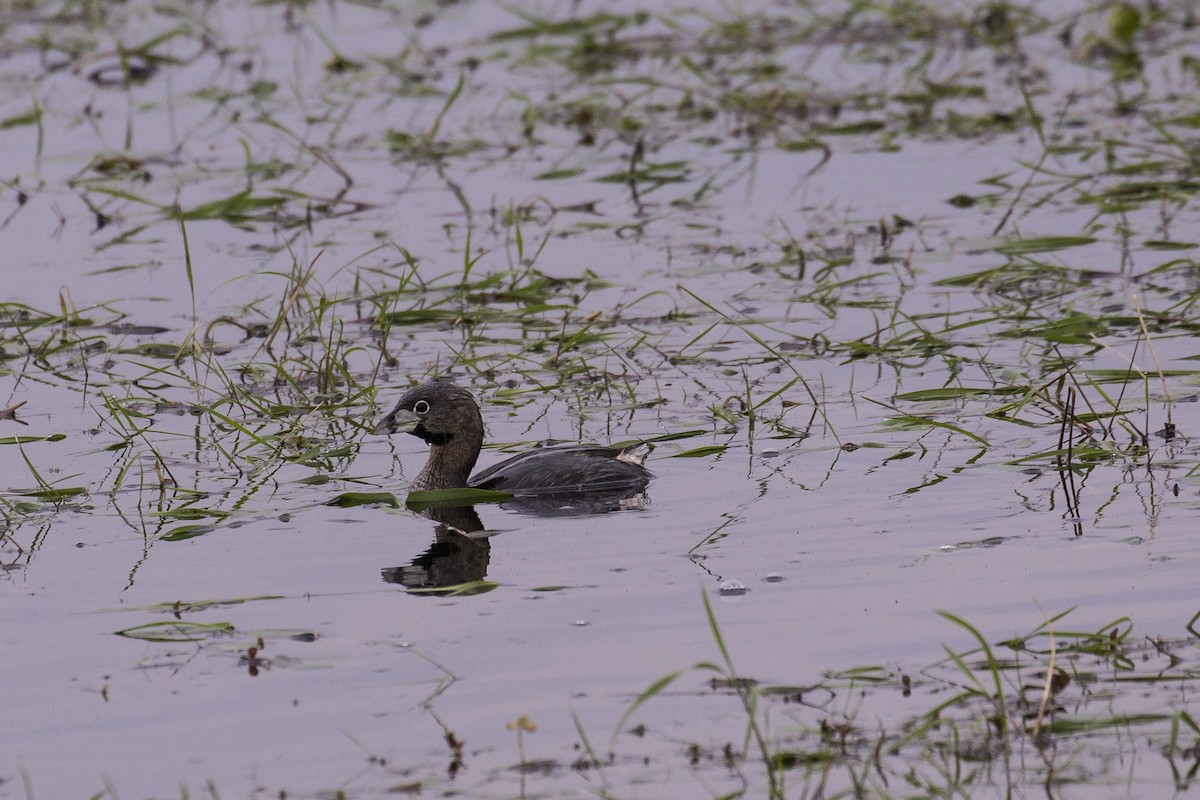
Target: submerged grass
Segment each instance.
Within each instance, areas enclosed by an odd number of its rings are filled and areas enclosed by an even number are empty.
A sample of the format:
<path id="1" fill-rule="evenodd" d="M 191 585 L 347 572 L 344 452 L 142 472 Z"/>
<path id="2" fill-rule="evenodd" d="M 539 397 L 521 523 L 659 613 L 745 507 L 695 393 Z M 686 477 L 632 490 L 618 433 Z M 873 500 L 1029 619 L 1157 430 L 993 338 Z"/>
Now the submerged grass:
<path id="1" fill-rule="evenodd" d="M 2 364 L 15 385 L 67 387 L 92 407 L 120 459 L 105 490 L 198 488 L 206 479 L 178 476 L 173 443 L 200 439 L 192 459 L 251 479 L 272 473 L 281 461 L 330 477 L 350 463 L 380 380 L 458 374 L 517 408 L 546 391 L 582 410 L 598 404 L 629 411 L 683 411 L 687 431 L 700 408 L 714 432 L 744 428 L 749 449 L 764 437 L 796 443 L 818 434 L 843 445 L 837 410 L 853 392 L 829 391 L 822 373 L 847 363 L 931 376 L 933 385 L 864 395 L 887 413 L 874 422 L 880 435 L 918 434 L 890 449 L 908 451 L 939 431 L 988 449 L 1007 464 L 1052 465 L 1066 480 L 1099 464 L 1162 465 L 1154 439 L 1175 440 L 1171 398 L 1200 373 L 1180 368 L 1137 369 L 1138 352 L 1198 331 L 1189 203 L 1198 191 L 1186 91 L 1163 93 L 1148 74 L 1151 59 L 1194 89 L 1195 59 L 1173 51 L 1190 18 L 1186 6 L 1167 2 L 1115 35 L 1098 9 L 1085 5 L 1056 17 L 1008 3 L 958 11 L 923 2 L 890 7 L 858 2 L 838 11 L 806 6 L 789 15 L 610 12 L 560 19 L 519 11 L 520 25 L 489 34 L 466 63 L 450 69 L 429 52 L 367 58 L 336 45 L 311 14 L 300 17 L 333 56 L 324 76 L 350 97 L 321 96 L 328 120 L 312 140 L 288 132 L 280 89 L 264 76 L 222 93 L 215 114 L 186 135 L 218 145 L 229 129 L 282 136 L 304 159 L 289 163 L 242 138 L 238 168 L 211 170 L 185 148 L 176 163 L 129 147 L 138 114 L 127 111 L 126 147 L 95 154 L 65 184 L 81 194 L 107 241 L 97 251 L 136 246 L 141 236 L 175 225 L 193 329 L 183 334 L 128 322 L 129 312 L 112 303 L 77 304 L 65 288 L 57 313 L 10 301 L 0 305 Z M 875 223 L 846 217 L 798 235 L 784 218 L 770 246 L 754 249 L 707 235 L 720 192 L 743 181 L 758 152 L 820 153 L 807 178 L 843 152 L 835 137 L 881 151 L 948 136 L 980 143 L 1017 130 L 1035 134 L 1035 158 L 982 181 L 983 194 L 949 197 L 952 215 L 1000 214 L 977 257 L 937 273 L 913 260 L 931 239 L 931 222 L 896 213 Z M 411 126 L 363 132 L 415 176 L 433 174 L 454 198 L 465 224 L 445 228 L 463 266 L 443 273 L 392 237 L 328 268 L 329 254 L 301 260 L 292 247 L 323 220 L 368 214 L 373 205 L 345 198 L 362 181 L 342 165 L 354 149 L 336 139 L 353 103 L 385 87 L 427 102 Z M 117 6 L 81 16 L 51 4 L 46 18 L 70 33 L 61 40 L 22 35 L 12 51 L 60 56 L 95 84 L 130 96 L 158 74 L 185 70 L 214 46 L 212 10 L 176 7 L 161 33 L 118 48 L 115 65 L 83 69 L 105 31 L 120 30 L 136 16 Z M 551 240 L 605 233 L 651 239 L 681 213 L 700 234 L 680 246 L 692 266 L 739 277 L 729 298 L 703 280 L 654 283 L 619 293 L 599 268 L 544 264 Z M 197 283 L 216 268 L 193 252 L 189 228 L 215 224 L 281 235 L 286 266 L 261 270 L 283 283 L 234 312 L 204 308 Z M 542 196 L 493 208 L 489 226 L 450 168 L 485 169 L 499 151 L 551 154 L 554 168 L 536 167 L 541 178 L 625 187 L 627 208 L 601 216 L 594 201 L 566 205 Z M 485 136 L 468 105 L 488 88 L 483 61 L 548 80 L 557 90 L 514 91 L 500 100 Z M 1086 92 L 1025 66 L 1035 59 L 1072 64 L 1101 78 Z M 1045 209 L 1082 208 L 1076 234 L 1029 231 Z M 818 67 L 830 52 L 890 80 L 839 81 Z M 413 337 L 441 342 L 433 359 L 401 361 L 402 343 Z M 4 120 L 5 129 L 43 128 L 49 111 L 41 104 Z M 1044 429 L 1042 444 L 1020 450 L 1005 445 L 1011 425 Z M 740 308 L 782 295 L 800 313 L 761 317 Z M 1089 115 L 1124 125 L 1123 136 L 1089 136 Z M 49 186 L 13 178 L 19 208 Z M 720 456 L 730 444 L 718 441 L 680 452 L 693 457 Z M 341 187 L 332 197 L 303 183 L 332 173 Z M 1104 353 L 1128 353 L 1123 370 L 1101 366 Z M 194 177 L 200 188 L 183 203 L 178 186 Z M 350 291 L 325 288 L 344 273 L 352 276 Z M 165 418 L 180 412 L 198 424 L 190 430 Z M 206 85 L 189 96 L 211 103 L 216 89 Z M 926 308 L 936 291 L 955 307 Z M 750 346 L 731 357 L 731 333 Z M 786 419 L 799 406 L 809 418 L 799 425 Z M 678 394 L 692 398 L 682 410 L 669 407 Z M 554 149 L 565 133 L 576 146 Z"/>
<path id="2" fill-rule="evenodd" d="M 723 758 L 708 757 L 698 738 L 676 743 L 676 757 L 703 772 L 736 774 L 740 788 L 731 795 L 901 797 L 916 791 L 933 796 L 1025 796 L 1027 792 L 1044 791 L 1053 796 L 1083 780 L 1093 761 L 1079 763 L 1078 754 L 1086 747 L 1102 760 L 1122 752 L 1131 733 L 1151 744 L 1182 790 L 1200 769 L 1200 730 L 1188 706 L 1200 641 L 1194 632 L 1183 638 L 1135 636 L 1131 620 L 1120 618 L 1091 631 L 1058 628 L 1071 609 L 1053 616 L 1024 635 L 995 642 L 958 614 L 938 613 L 968 635 L 974 646 L 964 649 L 946 647 L 946 658 L 915 671 L 875 665 L 827 672 L 815 683 L 771 685 L 738 673 L 707 595 L 703 604 L 721 665 L 704 662 L 659 678 L 634 699 L 618 723 L 613 742 L 652 703 L 661 701 L 671 687 L 697 672 L 717 674 L 707 683 L 710 697 L 736 696 L 744 718 L 744 737 L 732 739 Z M 1123 687 L 1133 682 L 1153 696 L 1152 711 L 1128 710 L 1134 704 Z M 640 738 L 651 734 L 645 724 L 633 728 Z"/>
<path id="3" fill-rule="evenodd" d="M 29 73 L 0 123 L 30 163 L 8 162 L 0 187 L 13 208 L 0 227 L 10 237 L 37 211 L 62 222 L 47 239 L 89 231 L 76 262 L 86 265 L 39 309 L 17 284 L 0 304 L 0 382 L 45 429 L 0 437 L 20 457 L 0 493 L 4 568 L 28 568 L 53 533 L 83 513 L 109 514 L 149 546 L 206 537 L 252 517 L 316 507 L 400 509 L 391 476 L 354 474 L 381 391 L 435 376 L 466 381 L 533 438 L 543 418 L 570 419 L 576 438 L 657 440 L 664 456 L 727 462 L 743 457 L 757 496 L 818 488 L 834 478 L 839 457 L 856 451 L 865 485 L 882 465 L 916 471 L 905 497 L 959 489 L 964 474 L 1048 473 L 1047 503 L 1076 537 L 1092 531 L 1110 507 L 1133 492 L 1134 520 L 1156 521 L 1162 497 L 1200 469 L 1179 403 L 1195 400 L 1200 262 L 1194 9 L 1184 0 L 1140 6 L 901 3 L 798 4 L 786 11 L 675 8 L 553 16 L 511 7 L 512 25 L 427 48 L 421 30 L 457 24 L 455 5 L 166 3 L 35 2 L 0 25 L 0 63 Z M 705 618 L 721 659 L 696 665 L 740 709 L 727 750 L 689 741 L 686 767 L 735 773 L 741 794 L 953 795 L 1109 780 L 1087 773 L 1129 731 L 1152 738 L 1182 790 L 1197 772 L 1197 723 L 1186 706 L 1196 638 L 1135 640 L 1125 619 L 1093 632 L 1052 631 L 1062 614 L 1022 638 L 996 643 L 958 615 L 945 615 L 973 644 L 914 674 L 876 665 L 830 673 L 808 687 L 769 686 L 740 676 L 707 597 Z M 829 165 L 898 152 L 914 157 L 960 145 L 1003 162 L 974 186 L 949 185 L 939 206 L 821 197 Z M 262 635 L 181 617 L 202 607 L 185 603 L 162 611 L 178 618 L 121 629 L 142 642 L 236 645 L 240 667 L 264 668 Z M 159 275 L 177 304 L 137 295 L 113 301 L 105 280 Z M 685 670 L 656 681 L 628 708 L 620 728 L 692 673 Z M 738 218 L 770 177 L 773 219 L 760 225 Z M 732 511 L 704 530 L 689 556 L 714 547 L 739 516 Z M 294 73 L 274 68 L 258 35 L 295 49 Z M 409 495 L 409 510 L 503 499 Z M 428 592 L 463 597 L 490 592 L 500 584 L 479 579 Z M 337 12 L 390 35 L 357 39 L 338 27 Z M 926 710 L 900 713 L 888 697 L 924 692 Z M 210 289 L 243 280 L 233 308 L 210 299 Z M 16 403 L 3 403 L 0 424 L 23 425 Z M 1154 687 L 1155 702 L 1135 703 L 1131 685 Z M 814 707 L 806 696 L 863 697 Z M 605 763 L 576 723 L 591 765 Z"/>

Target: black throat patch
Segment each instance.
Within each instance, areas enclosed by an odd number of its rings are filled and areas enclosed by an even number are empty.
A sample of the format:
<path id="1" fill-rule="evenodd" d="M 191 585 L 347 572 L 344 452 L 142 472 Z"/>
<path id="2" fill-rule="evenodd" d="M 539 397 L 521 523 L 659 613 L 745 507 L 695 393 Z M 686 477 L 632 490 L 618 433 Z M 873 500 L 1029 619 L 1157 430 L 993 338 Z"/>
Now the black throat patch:
<path id="1" fill-rule="evenodd" d="M 451 433 L 432 432 L 425 428 L 423 424 L 420 424 L 411 432 L 432 446 L 442 446 L 448 443 L 454 438 L 455 434 Z"/>

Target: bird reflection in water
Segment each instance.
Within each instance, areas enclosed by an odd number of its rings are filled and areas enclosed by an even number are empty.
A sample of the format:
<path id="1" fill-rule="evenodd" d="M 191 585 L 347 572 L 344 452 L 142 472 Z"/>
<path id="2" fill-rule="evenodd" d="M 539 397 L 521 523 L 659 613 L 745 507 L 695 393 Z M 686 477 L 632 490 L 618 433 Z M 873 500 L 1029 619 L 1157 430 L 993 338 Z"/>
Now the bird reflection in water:
<path id="1" fill-rule="evenodd" d="M 485 579 L 490 556 L 490 542 L 487 535 L 472 536 L 484 532 L 484 527 L 473 506 L 428 509 L 422 513 L 435 522 L 434 541 L 429 548 L 407 565 L 381 569 L 383 581 L 400 584 L 410 589 L 434 589 L 459 585 Z"/>
<path id="2" fill-rule="evenodd" d="M 435 522 L 433 544 L 407 565 L 383 568 L 381 572 L 384 581 L 403 585 L 406 589 L 438 594 L 436 590 L 485 580 L 490 558 L 490 537 L 473 506 L 426 509 L 422 514 Z M 642 488 L 628 487 L 619 491 L 514 497 L 500 506 L 527 515 L 542 517 L 576 516 L 645 508 L 650 501 Z"/>

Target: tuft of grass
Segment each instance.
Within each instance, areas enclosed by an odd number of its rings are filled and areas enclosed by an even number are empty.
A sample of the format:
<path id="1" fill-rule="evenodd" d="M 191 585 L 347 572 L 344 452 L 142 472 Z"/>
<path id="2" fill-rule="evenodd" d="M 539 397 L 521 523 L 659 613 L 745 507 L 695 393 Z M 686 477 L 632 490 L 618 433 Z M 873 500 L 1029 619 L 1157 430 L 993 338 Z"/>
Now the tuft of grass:
<path id="1" fill-rule="evenodd" d="M 1134 682 L 1163 697 L 1156 705 L 1170 707 L 1174 694 L 1191 692 L 1198 638 L 1193 630 L 1189 640 L 1135 637 L 1129 619 L 1113 620 L 1094 630 L 1075 630 L 1061 626 L 1071 609 L 1049 617 L 1027 634 L 995 642 L 960 615 L 943 611 L 937 613 L 969 636 L 974 646 L 964 650 L 945 647 L 946 657 L 914 673 L 876 665 L 826 672 L 818 681 L 772 686 L 739 675 L 707 598 L 704 609 L 721 662 L 704 662 L 660 677 L 633 699 L 614 731 L 614 740 L 645 705 L 661 697 L 681 679 L 695 672 L 716 674 L 710 681 L 715 693 L 736 695 L 746 720 L 742 751 L 734 755 L 740 765 L 753 750 L 758 770 L 737 767 L 749 789 L 773 797 L 791 796 L 784 776 L 794 774 L 807 785 L 802 794 L 840 786 L 859 795 L 891 796 L 889 786 L 920 783 L 929 794 L 963 793 L 996 768 L 1006 770 L 1010 787 L 1041 786 L 1047 778 L 1032 755 L 1053 743 L 1056 749 L 1101 748 L 1124 739 L 1133 730 L 1163 746 L 1163 756 L 1177 776 L 1194 774 L 1199 763 L 1191 749 L 1200 744 L 1200 731 L 1188 710 L 1126 712 L 1122 709 L 1121 686 Z M 714 756 L 693 743 L 685 756 L 694 768 Z M 1048 763 L 1046 776 L 1059 769 L 1069 774 L 1071 765 Z M 874 730 L 868 731 L 856 721 L 863 716 L 874 718 Z M 898 691 L 907 699 L 899 716 L 893 698 Z M 845 694 L 847 707 L 839 711 L 830 699 Z M 782 725 L 770 722 L 772 708 L 786 720 Z M 926 709 L 913 714 L 914 703 Z"/>

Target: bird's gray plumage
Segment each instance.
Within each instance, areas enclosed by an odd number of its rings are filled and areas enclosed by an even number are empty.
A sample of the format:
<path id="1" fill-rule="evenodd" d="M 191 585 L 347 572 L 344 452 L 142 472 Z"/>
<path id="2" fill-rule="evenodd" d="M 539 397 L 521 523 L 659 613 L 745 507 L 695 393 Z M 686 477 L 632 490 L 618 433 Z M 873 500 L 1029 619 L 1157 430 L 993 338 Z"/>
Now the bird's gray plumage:
<path id="1" fill-rule="evenodd" d="M 470 487 L 507 491 L 520 496 L 553 495 L 578 493 L 636 491 L 644 488 L 652 476 L 642 463 L 649 446 L 642 444 L 625 449 L 590 445 L 573 445 L 539 448 L 508 459 L 470 476 L 481 450 L 484 432 L 481 414 L 473 396 L 465 389 L 444 381 L 435 381 L 419 385 L 402 396 L 396 406 L 375 425 L 375 432 L 388 434 L 404 432 L 420 437 L 430 445 L 430 458 L 411 485 L 412 490 Z"/>

